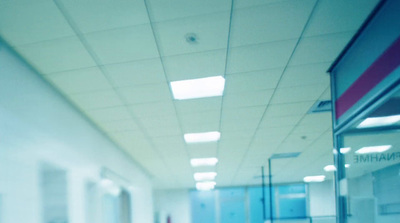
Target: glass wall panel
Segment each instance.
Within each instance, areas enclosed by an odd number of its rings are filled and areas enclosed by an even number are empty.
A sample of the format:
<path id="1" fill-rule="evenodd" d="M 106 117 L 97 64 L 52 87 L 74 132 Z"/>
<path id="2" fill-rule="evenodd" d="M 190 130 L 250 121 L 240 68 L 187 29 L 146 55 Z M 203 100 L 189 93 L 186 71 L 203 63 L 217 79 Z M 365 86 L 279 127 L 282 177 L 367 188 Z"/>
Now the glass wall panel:
<path id="1" fill-rule="evenodd" d="M 263 205 L 262 201 L 263 197 L 262 192 L 262 187 L 252 187 L 248 189 L 249 202 L 249 206 L 250 214 L 249 212 L 250 222 L 253 223 L 263 223 Z M 265 190 L 265 193 L 266 205 L 265 210 L 266 218 L 268 219 L 270 218 L 269 199 L 269 192 L 267 187 Z"/>
<path id="2" fill-rule="evenodd" d="M 246 223 L 245 200 L 245 188 L 228 188 L 226 189 L 222 189 L 218 190 L 219 194 L 220 214 L 220 223 Z"/>
<path id="3" fill-rule="evenodd" d="M 397 93 L 367 116 L 356 123 L 343 137 L 343 148 L 341 153 L 344 157 L 346 168 L 346 180 L 340 184 L 344 188 L 347 183 L 347 190 L 348 194 L 347 199 L 348 222 L 377 223 L 386 223 L 399 222 L 400 216 L 400 94 Z"/>
<path id="4" fill-rule="evenodd" d="M 215 192 L 213 191 L 191 191 L 190 195 L 191 203 L 192 223 L 215 223 L 216 221 L 216 217 Z"/>

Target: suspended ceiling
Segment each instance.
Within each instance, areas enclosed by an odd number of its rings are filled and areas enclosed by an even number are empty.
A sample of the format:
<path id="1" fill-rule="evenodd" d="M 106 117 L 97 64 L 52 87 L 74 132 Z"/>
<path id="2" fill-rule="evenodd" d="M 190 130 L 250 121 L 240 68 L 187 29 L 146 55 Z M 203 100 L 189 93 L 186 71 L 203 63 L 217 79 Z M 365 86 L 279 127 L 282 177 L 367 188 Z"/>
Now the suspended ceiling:
<path id="1" fill-rule="evenodd" d="M 310 114 L 306 113 L 317 100 L 330 100 L 329 76 L 326 71 L 374 7 L 379 0 L 210 0 L 197 1 L 191 0 L 100 0 L 71 1 L 63 0 L 18 0 L 1 0 L 0 5 L 0 36 L 17 52 L 69 100 L 102 131 L 150 174 L 156 188 L 194 188 L 193 172 L 214 171 L 218 173 L 216 180 L 217 186 L 252 185 L 260 183 L 260 167 L 267 165 L 268 158 L 277 153 L 302 152 L 297 158 L 273 160 L 272 176 L 275 182 L 301 182 L 304 176 L 324 174 L 323 167 L 332 163 L 331 117 L 329 112 Z M 187 100 L 173 100 L 169 83 L 173 81 L 205 77 L 222 76 L 226 79 L 224 96 Z M 217 143 L 186 144 L 183 139 L 183 133 L 221 131 L 221 138 Z M 219 161 L 217 167 L 195 168 L 190 166 L 190 158 L 217 157 Z M 187 41 L 187 36 L 195 36 L 195 41 Z"/>

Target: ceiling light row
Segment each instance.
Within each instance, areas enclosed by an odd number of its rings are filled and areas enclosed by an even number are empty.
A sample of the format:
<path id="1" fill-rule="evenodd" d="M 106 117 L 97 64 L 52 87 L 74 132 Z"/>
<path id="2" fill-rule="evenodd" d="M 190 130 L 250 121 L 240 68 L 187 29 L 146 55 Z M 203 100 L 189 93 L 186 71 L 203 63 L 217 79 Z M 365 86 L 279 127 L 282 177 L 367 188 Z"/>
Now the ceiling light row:
<path id="1" fill-rule="evenodd" d="M 222 96 L 223 94 L 225 83 L 225 79 L 221 76 L 214 76 L 216 77 L 211 77 L 187 80 L 175 81 L 170 83 L 170 84 L 174 99 L 179 100 L 183 100 L 218 96 Z M 220 139 L 220 132 L 216 131 L 210 131 L 212 132 L 194 133 L 190 133 L 184 134 L 184 138 L 185 142 L 189 144 L 194 143 L 215 142 Z M 193 174 L 196 181 L 202 181 L 196 183 L 196 188 L 199 190 L 209 190 L 214 189 L 216 183 L 213 181 L 218 174 L 215 172 L 202 172 Z M 204 158 L 191 159 L 190 162 L 193 167 L 204 166 L 214 166 L 218 163 L 218 159 L 214 157 Z"/>

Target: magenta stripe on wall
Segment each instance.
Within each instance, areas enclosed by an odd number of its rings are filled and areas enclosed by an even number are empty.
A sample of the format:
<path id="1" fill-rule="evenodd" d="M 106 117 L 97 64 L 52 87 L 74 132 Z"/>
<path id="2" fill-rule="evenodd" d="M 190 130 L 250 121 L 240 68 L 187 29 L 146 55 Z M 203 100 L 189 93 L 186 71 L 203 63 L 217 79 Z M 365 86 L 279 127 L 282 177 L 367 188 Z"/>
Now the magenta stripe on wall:
<path id="1" fill-rule="evenodd" d="M 336 119 L 338 119 L 366 94 L 397 68 L 400 64 L 400 36 L 373 64 L 372 64 L 335 102 L 336 110 Z"/>

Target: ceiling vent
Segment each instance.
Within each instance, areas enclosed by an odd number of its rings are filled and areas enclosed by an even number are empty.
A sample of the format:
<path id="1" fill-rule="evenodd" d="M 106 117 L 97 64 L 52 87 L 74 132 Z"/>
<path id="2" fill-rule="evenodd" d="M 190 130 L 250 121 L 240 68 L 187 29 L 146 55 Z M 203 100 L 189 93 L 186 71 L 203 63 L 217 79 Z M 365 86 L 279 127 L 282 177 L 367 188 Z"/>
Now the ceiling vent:
<path id="1" fill-rule="evenodd" d="M 292 153 L 276 153 L 271 156 L 270 159 L 277 159 L 292 158 L 298 157 L 300 154 L 300 152 L 294 152 Z"/>
<path id="2" fill-rule="evenodd" d="M 330 100 L 325 100 L 323 101 L 318 101 L 312 106 L 308 112 L 309 114 L 313 113 L 326 112 L 331 112 L 332 110 L 332 101 Z"/>

